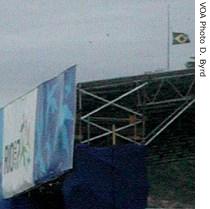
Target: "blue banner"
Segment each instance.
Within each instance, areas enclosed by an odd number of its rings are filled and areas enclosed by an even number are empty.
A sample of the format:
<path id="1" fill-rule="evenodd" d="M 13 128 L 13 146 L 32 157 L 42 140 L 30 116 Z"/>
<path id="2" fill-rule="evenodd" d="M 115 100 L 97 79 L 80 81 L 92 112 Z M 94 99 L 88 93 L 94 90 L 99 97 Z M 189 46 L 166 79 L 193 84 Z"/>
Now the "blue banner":
<path id="1" fill-rule="evenodd" d="M 74 128 L 75 116 L 75 99 L 76 95 L 75 82 L 75 71 L 73 67 L 62 74 L 58 77 L 43 84 L 38 88 L 37 108 L 37 112 L 35 150 L 35 157 L 34 178 L 37 183 L 47 180 L 56 176 L 72 167 L 73 157 Z"/>

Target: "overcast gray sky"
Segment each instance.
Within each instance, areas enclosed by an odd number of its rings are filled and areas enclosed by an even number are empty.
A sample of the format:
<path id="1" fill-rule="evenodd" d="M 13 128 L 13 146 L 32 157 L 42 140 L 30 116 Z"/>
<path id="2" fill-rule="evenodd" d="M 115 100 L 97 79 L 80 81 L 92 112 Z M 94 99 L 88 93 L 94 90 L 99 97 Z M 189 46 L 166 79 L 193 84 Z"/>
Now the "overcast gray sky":
<path id="1" fill-rule="evenodd" d="M 149 71 L 162 70 L 166 70 L 167 62 L 167 41 L 168 37 L 167 20 L 167 2 L 170 2 L 170 60 L 171 70 L 180 69 L 184 69 L 184 63 L 188 60 L 190 56 L 194 56 L 194 1 L 192 0 L 125 0 L 52 0 L 44 1 L 38 0 L 2 0 L 0 6 L 0 107 L 34 87 L 45 80 L 54 76 L 74 64 L 78 64 L 77 81 L 84 81 L 140 74 Z M 189 35 L 191 42 L 192 43 L 172 46 L 172 32 L 183 32 Z"/>

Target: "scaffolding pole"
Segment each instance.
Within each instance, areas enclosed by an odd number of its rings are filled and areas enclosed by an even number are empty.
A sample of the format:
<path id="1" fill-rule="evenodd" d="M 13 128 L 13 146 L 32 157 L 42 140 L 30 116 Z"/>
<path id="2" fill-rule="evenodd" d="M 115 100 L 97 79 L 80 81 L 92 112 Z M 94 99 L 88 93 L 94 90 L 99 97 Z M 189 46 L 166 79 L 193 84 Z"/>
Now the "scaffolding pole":
<path id="1" fill-rule="evenodd" d="M 169 122 L 165 125 L 153 136 L 145 143 L 145 145 L 149 145 L 160 133 L 164 130 L 175 120 L 184 112 L 196 101 L 194 100 L 192 100 L 192 101 L 188 103 L 185 107 L 178 112 Z"/>
<path id="2" fill-rule="evenodd" d="M 137 90 L 142 88 L 148 84 L 148 82 L 146 82 L 142 84 L 139 86 L 138 86 L 135 88 L 125 93 L 111 101 L 106 104 L 105 104 L 98 108 L 85 115 L 80 118 L 83 119 L 84 119 L 94 114 L 95 113 L 96 113 L 101 110 L 108 106 L 109 106 L 114 103 L 125 97 L 134 92 L 137 91 Z"/>

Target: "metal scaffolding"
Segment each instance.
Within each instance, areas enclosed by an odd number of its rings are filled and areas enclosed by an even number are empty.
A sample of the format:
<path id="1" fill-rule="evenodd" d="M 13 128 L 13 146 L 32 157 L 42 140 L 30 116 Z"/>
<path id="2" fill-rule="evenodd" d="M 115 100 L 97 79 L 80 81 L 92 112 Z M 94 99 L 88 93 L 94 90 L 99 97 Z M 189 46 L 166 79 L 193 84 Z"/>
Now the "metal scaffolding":
<path id="1" fill-rule="evenodd" d="M 181 70 L 179 71 L 175 71 L 142 75 L 124 78 L 96 81 L 78 84 L 78 103 L 77 132 L 76 139 L 81 143 L 90 143 L 94 145 L 108 145 L 127 142 L 131 143 L 148 145 L 163 132 L 178 118 L 188 110 L 193 107 L 194 101 L 194 70 Z"/>

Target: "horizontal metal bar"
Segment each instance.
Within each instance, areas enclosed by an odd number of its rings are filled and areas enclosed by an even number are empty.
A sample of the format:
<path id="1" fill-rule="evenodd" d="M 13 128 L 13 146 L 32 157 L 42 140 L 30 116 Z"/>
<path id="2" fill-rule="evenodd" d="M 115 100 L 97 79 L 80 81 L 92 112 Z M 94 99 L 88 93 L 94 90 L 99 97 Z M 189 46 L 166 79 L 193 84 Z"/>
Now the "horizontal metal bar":
<path id="1" fill-rule="evenodd" d="M 186 97 L 174 99 L 170 99 L 162 101 L 152 102 L 147 103 L 144 105 L 138 105 L 138 107 L 142 107 L 156 105 L 168 103 L 178 102 L 190 100 L 194 98 L 193 96 L 186 96 Z"/>
<path id="2" fill-rule="evenodd" d="M 100 89 L 112 87 L 116 87 L 128 84 L 137 83 L 135 82 L 139 83 L 142 82 L 149 81 L 150 79 L 146 78 L 148 79 L 142 78 L 144 79 L 137 79 L 136 81 L 134 77 L 134 80 L 131 80 L 131 79 L 127 81 L 117 81 L 120 82 L 115 84 L 111 83 L 113 84 L 101 85 L 100 87 L 100 85 L 92 87 L 81 87 L 84 89 L 89 89 L 93 90 L 96 89 Z M 165 79 L 177 78 L 182 77 L 193 76 L 196 74 L 192 73 L 187 73 L 183 74 L 173 75 L 169 76 L 171 75 L 162 76 L 154 78 L 151 78 L 151 82 L 152 81 L 155 81 Z M 152 74 L 146 74 L 142 76 L 152 76 L 156 73 Z M 78 84 L 85 85 L 85 83 L 83 84 L 84 83 L 80 83 Z M 114 80 L 113 82 L 115 82 Z"/>
<path id="3" fill-rule="evenodd" d="M 127 141 L 137 144 L 140 144 L 138 143 L 134 140 L 124 136 L 118 133 L 116 133 L 117 136 Z"/>
<path id="4" fill-rule="evenodd" d="M 85 122 L 86 122 L 86 123 L 96 127 L 102 130 L 107 131 L 112 131 L 104 127 L 93 122 L 89 121 L 85 119 L 81 120 Z"/>
<path id="5" fill-rule="evenodd" d="M 107 132 L 103 134 L 93 137 L 89 139 L 84 140 L 81 142 L 82 144 L 90 142 L 95 140 L 99 138 L 101 138 L 108 135 L 112 133 L 112 131 L 108 132 Z"/>
<path id="6" fill-rule="evenodd" d="M 79 91 L 85 94 L 93 97 L 101 101 L 108 103 L 110 102 L 109 100 L 105 99 L 94 94 L 82 89 L 79 89 Z M 131 109 L 115 103 L 110 104 L 126 111 L 139 116 L 141 117 L 143 115 L 133 110 L 131 110 Z"/>
<path id="7" fill-rule="evenodd" d="M 139 120 L 135 122 L 121 127 L 116 129 L 115 128 L 115 132 L 118 132 L 133 126 L 138 124 L 142 122 L 143 121 Z M 102 130 L 107 131 L 112 131 L 110 129 L 104 128 L 104 127 L 93 122 L 89 121 L 85 119 L 83 119 L 83 121 L 96 127 Z"/>
<path id="8" fill-rule="evenodd" d="M 108 135 L 112 134 L 112 130 L 110 130 L 93 122 L 91 122 L 87 120 L 83 119 L 83 121 L 100 129 L 104 131 L 108 131 L 107 132 L 97 136 L 93 137 L 89 139 L 87 139 L 81 142 L 82 143 L 86 143 L 97 139 Z M 135 122 L 135 123 L 124 126 L 121 127 L 115 130 L 116 133 L 115 134 L 121 136 L 122 139 L 122 136 L 122 135 L 117 133 L 117 132 L 121 131 L 130 127 L 138 124 L 142 122 L 140 121 L 139 121 Z M 128 138 L 123 136 L 125 140 L 125 137 L 127 141 L 128 140 L 130 139 Z M 130 140 L 132 140 L 131 138 Z"/>
<path id="9" fill-rule="evenodd" d="M 146 82 L 144 83 L 139 86 L 138 86 L 135 88 L 123 94 L 115 99 L 111 101 L 106 104 L 105 104 L 98 108 L 85 115 L 80 118 L 83 119 L 84 119 L 103 109 L 108 106 L 116 102 L 132 93 L 136 91 L 137 91 L 137 90 L 142 88 L 148 84 L 148 82 Z"/>
<path id="10" fill-rule="evenodd" d="M 92 120 L 97 121 L 110 121 L 108 122 L 113 121 L 127 122 L 131 120 L 128 118 L 123 118 L 109 117 L 90 117 L 89 116 L 90 120 L 94 121 Z"/>
<path id="11" fill-rule="evenodd" d="M 117 132 L 128 128 L 138 124 L 143 122 L 141 121 L 143 120 L 138 120 L 140 121 L 136 121 L 135 123 L 132 123 L 128 125 L 121 127 L 115 130 Z"/>

